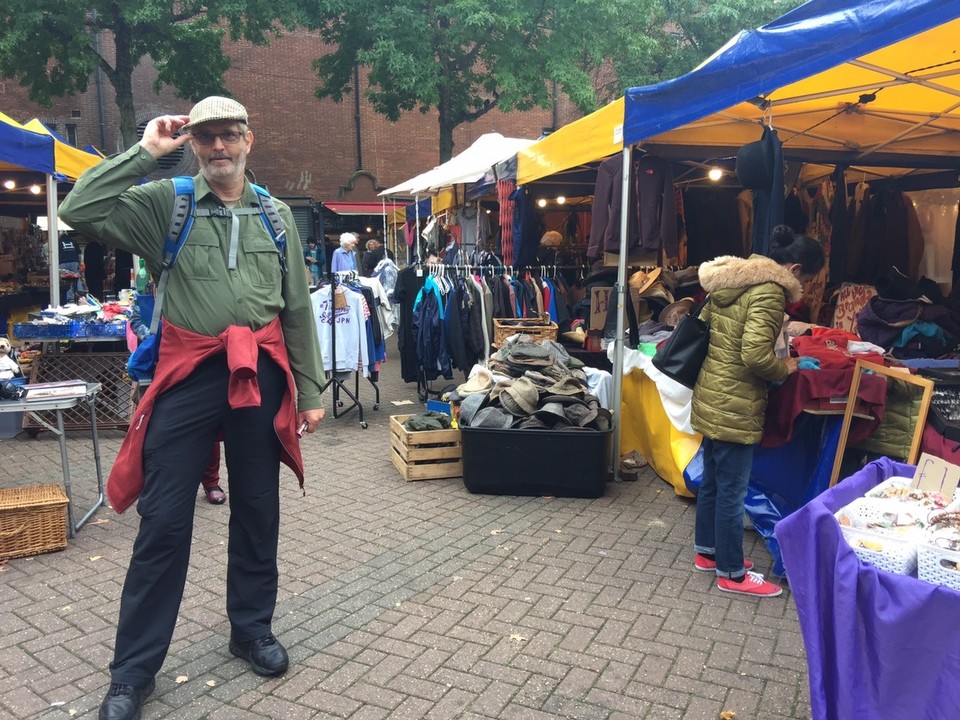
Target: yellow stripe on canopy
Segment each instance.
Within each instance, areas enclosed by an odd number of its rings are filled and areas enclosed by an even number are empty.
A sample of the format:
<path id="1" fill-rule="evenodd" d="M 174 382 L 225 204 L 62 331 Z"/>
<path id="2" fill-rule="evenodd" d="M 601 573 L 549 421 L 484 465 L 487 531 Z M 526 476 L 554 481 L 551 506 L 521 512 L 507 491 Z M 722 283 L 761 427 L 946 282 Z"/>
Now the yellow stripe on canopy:
<path id="1" fill-rule="evenodd" d="M 623 148 L 624 97 L 622 97 L 602 108 L 559 129 L 545 138 L 518 152 L 517 185 L 523 185 L 558 172 L 620 152 Z"/>
<path id="2" fill-rule="evenodd" d="M 37 119 L 33 119 L 21 127 L 33 132 L 50 135 L 54 138 L 55 165 L 57 172 L 72 180 L 76 180 L 84 171 L 97 164 L 102 158 L 97 155 L 76 148 L 59 140 Z"/>

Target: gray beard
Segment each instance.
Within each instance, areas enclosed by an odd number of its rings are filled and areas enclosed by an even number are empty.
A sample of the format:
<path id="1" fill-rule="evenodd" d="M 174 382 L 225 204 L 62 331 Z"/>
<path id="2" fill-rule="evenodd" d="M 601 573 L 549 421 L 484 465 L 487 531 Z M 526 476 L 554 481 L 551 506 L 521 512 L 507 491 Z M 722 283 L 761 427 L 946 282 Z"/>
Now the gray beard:
<path id="1" fill-rule="evenodd" d="M 201 173 L 208 182 L 214 181 L 216 183 L 230 183 L 244 179 L 246 155 L 243 155 L 235 161 L 232 170 L 228 171 L 219 171 L 208 163 L 210 162 L 200 164 Z"/>

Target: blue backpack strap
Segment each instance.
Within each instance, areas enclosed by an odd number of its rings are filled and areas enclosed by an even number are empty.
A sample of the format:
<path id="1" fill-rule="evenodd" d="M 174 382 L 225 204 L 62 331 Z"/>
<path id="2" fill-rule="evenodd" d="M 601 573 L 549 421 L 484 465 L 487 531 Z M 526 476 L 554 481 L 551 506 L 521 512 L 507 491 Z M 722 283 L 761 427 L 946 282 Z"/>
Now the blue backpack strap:
<path id="1" fill-rule="evenodd" d="M 193 178 L 188 176 L 179 176 L 172 178 L 175 192 L 175 200 L 167 236 L 164 243 L 164 247 L 162 265 L 164 269 L 172 268 L 175 264 L 178 256 L 192 228 L 196 203 Z"/>
<path id="2" fill-rule="evenodd" d="M 279 257 L 281 268 L 284 274 L 287 270 L 286 254 L 286 231 L 275 203 L 268 191 L 256 184 L 250 183 L 256 193 L 261 212 L 261 220 L 273 239 Z"/>

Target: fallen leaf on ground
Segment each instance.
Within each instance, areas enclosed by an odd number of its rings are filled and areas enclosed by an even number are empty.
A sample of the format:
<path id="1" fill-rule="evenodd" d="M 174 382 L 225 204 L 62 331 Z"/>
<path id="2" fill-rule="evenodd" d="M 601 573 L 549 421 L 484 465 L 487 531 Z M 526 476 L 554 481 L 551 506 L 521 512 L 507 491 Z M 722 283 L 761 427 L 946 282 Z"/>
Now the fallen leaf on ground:
<path id="1" fill-rule="evenodd" d="M 515 634 L 511 634 L 509 639 L 513 641 L 522 642 L 526 641 L 528 638 L 519 634 L 513 633 Z"/>
<path id="2" fill-rule="evenodd" d="M 216 682 L 215 680 L 208 680 L 206 683 L 207 686 L 211 687 L 215 687 L 217 683 Z"/>
<path id="3" fill-rule="evenodd" d="M 502 533 L 503 531 L 500 529 L 495 529 L 490 532 L 491 535 L 498 535 Z"/>
<path id="4" fill-rule="evenodd" d="M 88 559 L 91 561 L 96 561 L 102 559 L 102 556 L 92 556 Z"/>
<path id="5" fill-rule="evenodd" d="M 179 675 L 181 676 L 177 676 L 175 681 L 177 684 L 181 684 L 186 682 L 189 680 L 188 676 L 184 675 Z"/>
<path id="6" fill-rule="evenodd" d="M 736 713 L 733 711 L 724 711 L 720 713 L 720 720 L 736 720 Z"/>
<path id="7" fill-rule="evenodd" d="M 94 521 L 90 524 L 96 525 L 105 524 L 111 522 L 107 519 L 105 519 L 101 518 Z"/>

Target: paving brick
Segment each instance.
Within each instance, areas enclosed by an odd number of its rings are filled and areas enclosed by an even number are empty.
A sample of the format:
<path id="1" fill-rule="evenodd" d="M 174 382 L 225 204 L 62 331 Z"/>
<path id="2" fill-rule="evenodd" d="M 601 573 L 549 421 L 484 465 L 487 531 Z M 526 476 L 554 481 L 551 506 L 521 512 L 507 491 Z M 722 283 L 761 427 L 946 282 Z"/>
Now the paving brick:
<path id="1" fill-rule="evenodd" d="M 429 718 L 664 720 L 716 717 L 721 708 L 763 720 L 810 719 L 804 648 L 791 595 L 763 602 L 717 594 L 710 578 L 691 569 L 692 507 L 647 470 L 637 482 L 611 485 L 604 497 L 591 500 L 470 496 L 458 480 L 408 483 L 400 479 L 385 454 L 391 399 L 415 399 L 415 389 L 398 382 L 399 362 L 384 365 L 380 412 L 365 408 L 368 430 L 359 429 L 355 412 L 334 420 L 329 412 L 319 434 L 303 440 L 309 493 L 303 498 L 286 470 L 282 479 L 281 582 L 274 628 L 291 653 L 292 669 L 281 679 L 258 678 L 226 651 L 229 628 L 224 609 L 225 544 L 230 506 L 210 507 L 198 493 L 194 551 L 179 625 L 143 720 L 283 718 L 423 720 Z M 9 562 L 0 578 L 0 716 L 50 718 L 51 702 L 64 702 L 83 716 L 93 716 L 106 689 L 120 593 L 137 521 L 135 512 L 119 516 L 106 508 L 96 516 L 109 522 L 85 527 L 63 552 Z M 35 439 L 5 441 L 4 452 L 27 461 L 42 449 L 52 472 L 58 472 L 56 442 L 42 433 Z M 744 547 L 757 563 L 770 563 L 762 543 L 748 531 Z M 122 434 L 106 431 L 102 451 L 108 467 Z"/>

